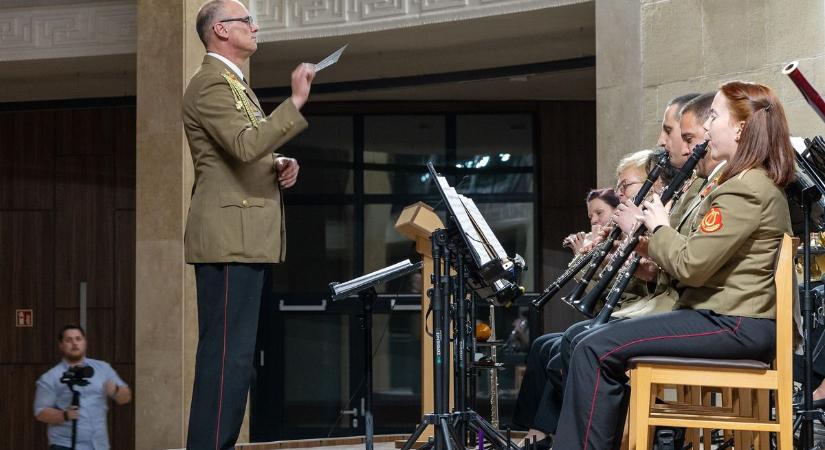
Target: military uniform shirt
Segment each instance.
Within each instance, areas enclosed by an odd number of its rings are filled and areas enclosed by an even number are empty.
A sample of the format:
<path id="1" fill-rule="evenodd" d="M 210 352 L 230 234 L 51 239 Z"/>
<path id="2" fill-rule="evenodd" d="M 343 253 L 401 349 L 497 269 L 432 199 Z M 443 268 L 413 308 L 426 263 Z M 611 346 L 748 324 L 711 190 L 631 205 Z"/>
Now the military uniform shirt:
<path id="1" fill-rule="evenodd" d="M 677 304 L 677 308 L 708 309 L 720 314 L 760 318 L 775 318 L 775 304 L 776 296 L 773 277 L 775 255 L 783 235 L 791 232 L 789 210 L 783 190 L 775 185 L 762 168 L 746 171 L 724 182 L 706 197 L 698 208 L 695 218 L 699 226 L 687 238 L 672 228 L 662 227 L 652 235 L 649 246 L 649 252 L 652 259 L 686 287 Z"/>

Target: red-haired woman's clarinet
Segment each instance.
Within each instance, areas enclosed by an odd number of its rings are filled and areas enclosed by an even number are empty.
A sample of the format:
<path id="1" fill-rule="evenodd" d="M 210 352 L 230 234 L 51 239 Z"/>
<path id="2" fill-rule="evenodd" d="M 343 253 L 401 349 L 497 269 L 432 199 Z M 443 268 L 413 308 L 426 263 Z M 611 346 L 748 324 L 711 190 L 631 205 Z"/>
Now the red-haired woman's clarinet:
<path id="1" fill-rule="evenodd" d="M 799 63 L 798 61 L 792 61 L 783 68 L 782 73 L 789 76 L 810 106 L 814 109 L 822 120 L 825 121 L 825 102 L 820 95 L 811 85 L 804 76 L 798 69 Z"/>

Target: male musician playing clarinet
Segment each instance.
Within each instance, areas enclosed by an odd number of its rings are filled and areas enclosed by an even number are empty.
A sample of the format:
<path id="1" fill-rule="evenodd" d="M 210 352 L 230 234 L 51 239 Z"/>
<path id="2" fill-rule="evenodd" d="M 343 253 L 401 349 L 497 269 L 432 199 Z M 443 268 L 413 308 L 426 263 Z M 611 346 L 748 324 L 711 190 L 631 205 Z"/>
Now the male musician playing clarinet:
<path id="1" fill-rule="evenodd" d="M 704 130 L 701 125 L 707 120 L 715 93 L 711 92 L 697 96 L 689 101 L 680 109 L 672 113 L 675 117 L 668 117 L 673 109 L 668 107 L 663 124 L 663 136 L 669 130 L 670 134 L 679 133 L 679 139 L 667 138 L 664 143 L 671 159 L 671 164 L 678 168 L 682 166 L 696 145 L 704 141 Z M 714 177 L 724 165 L 725 161 L 717 161 L 710 157 L 705 157 L 698 162 L 695 174 L 697 178 L 692 184 L 681 201 L 671 213 L 671 225 L 686 236 L 692 229 L 682 227 L 692 222 L 692 214 L 699 203 L 715 185 Z M 641 213 L 641 209 L 630 202 L 624 202 L 618 206 L 614 215 L 614 219 L 624 232 L 630 232 L 636 223 L 636 219 Z M 664 124 L 673 119 L 677 119 L 676 126 L 665 128 Z M 647 242 L 647 238 L 643 238 L 637 248 L 643 249 Z"/>

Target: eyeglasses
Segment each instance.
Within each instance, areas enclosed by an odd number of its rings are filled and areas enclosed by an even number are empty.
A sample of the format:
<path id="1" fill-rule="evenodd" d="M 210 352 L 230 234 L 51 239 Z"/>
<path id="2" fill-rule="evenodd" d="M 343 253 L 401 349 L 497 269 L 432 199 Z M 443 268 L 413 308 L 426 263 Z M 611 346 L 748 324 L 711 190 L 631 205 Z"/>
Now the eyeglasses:
<path id="1" fill-rule="evenodd" d="M 254 26 L 254 18 L 251 16 L 244 16 L 246 17 L 236 18 L 231 18 L 218 21 L 218 23 L 237 22 L 242 22 L 246 24 L 250 27 Z"/>
<path id="2" fill-rule="evenodd" d="M 638 184 L 642 184 L 643 182 L 642 181 L 638 181 L 628 182 L 625 180 L 623 180 L 617 184 L 615 188 L 616 193 L 625 193 L 626 189 L 631 186 Z"/>

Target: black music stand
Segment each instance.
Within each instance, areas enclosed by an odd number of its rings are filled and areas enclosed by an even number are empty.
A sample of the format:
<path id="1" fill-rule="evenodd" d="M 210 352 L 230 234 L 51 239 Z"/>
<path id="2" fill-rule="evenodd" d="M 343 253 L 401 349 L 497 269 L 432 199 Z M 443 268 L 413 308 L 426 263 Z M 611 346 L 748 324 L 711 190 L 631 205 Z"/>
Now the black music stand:
<path id="1" fill-rule="evenodd" d="M 340 300 L 356 293 L 362 302 L 363 313 L 361 326 L 364 331 L 365 375 L 365 391 L 364 407 L 365 429 L 365 450 L 373 450 L 374 434 L 374 423 L 372 410 L 373 400 L 372 336 L 373 306 L 377 296 L 375 286 L 408 274 L 419 271 L 423 265 L 423 262 L 412 263 L 408 259 L 395 264 L 351 280 L 341 283 L 333 282 L 329 284 L 332 294 L 332 301 Z"/>
<path id="2" fill-rule="evenodd" d="M 468 313 L 466 291 L 472 292 L 483 298 L 508 303 L 523 293 L 517 283 L 524 266 L 523 259 L 517 255 L 512 259 L 508 256 L 471 199 L 458 194 L 435 170 L 431 162 L 426 165 L 448 209 L 448 228 L 435 230 L 431 235 L 433 264 L 432 288 L 430 294 L 433 319 L 434 411 L 423 416 L 422 421 L 401 449 L 410 450 L 428 426 L 434 426 L 434 439 L 420 448 L 427 450 L 453 450 L 455 445 L 461 450 L 466 448 L 469 428 L 481 431 L 496 449 L 519 450 L 516 446 L 466 404 L 466 377 L 467 365 L 465 348 Z M 454 297 L 456 350 L 455 359 L 455 410 L 449 412 L 450 356 L 449 332 L 451 317 L 451 297 Z M 454 268 L 457 276 L 450 276 Z"/>
<path id="3" fill-rule="evenodd" d="M 812 372 L 813 330 L 816 314 L 810 282 L 810 259 L 811 255 L 810 240 L 811 225 L 816 225 L 817 230 L 822 231 L 825 224 L 818 220 L 815 224 L 812 219 L 812 210 L 825 192 L 825 141 L 818 136 L 812 139 L 805 139 L 805 152 L 795 154 L 798 169 L 796 181 L 786 191 L 798 202 L 803 218 L 803 292 L 801 308 L 803 324 L 804 356 L 804 373 L 803 406 L 797 413 L 794 429 L 801 424 L 798 449 L 808 449 L 814 447 L 813 436 L 813 421 L 818 420 L 825 423 L 823 410 L 814 410 L 812 395 L 814 389 Z"/>

